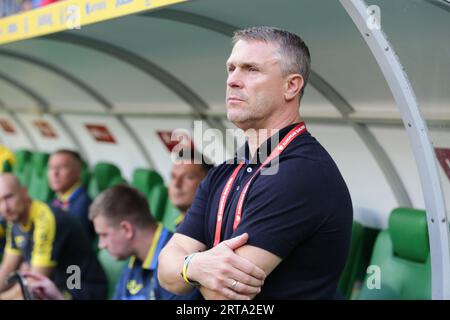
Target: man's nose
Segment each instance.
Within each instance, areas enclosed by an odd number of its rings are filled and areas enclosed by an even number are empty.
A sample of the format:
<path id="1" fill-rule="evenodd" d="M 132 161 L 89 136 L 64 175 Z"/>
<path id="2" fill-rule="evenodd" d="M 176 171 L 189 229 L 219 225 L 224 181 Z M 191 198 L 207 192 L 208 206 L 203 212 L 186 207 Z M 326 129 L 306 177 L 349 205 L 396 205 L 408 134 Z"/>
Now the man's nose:
<path id="1" fill-rule="evenodd" d="M 181 188 L 182 184 L 182 179 L 177 178 L 177 179 L 174 180 L 174 181 L 176 188 L 179 188 L 177 189 Z"/>
<path id="2" fill-rule="evenodd" d="M 227 82 L 227 86 L 233 88 L 241 88 L 243 87 L 243 83 L 241 75 L 239 71 L 238 70 L 234 70 L 234 71 L 229 73 L 228 75 Z"/>
<path id="3" fill-rule="evenodd" d="M 98 248 L 100 249 L 104 249 L 106 248 L 106 244 L 104 240 L 99 239 L 98 244 Z"/>

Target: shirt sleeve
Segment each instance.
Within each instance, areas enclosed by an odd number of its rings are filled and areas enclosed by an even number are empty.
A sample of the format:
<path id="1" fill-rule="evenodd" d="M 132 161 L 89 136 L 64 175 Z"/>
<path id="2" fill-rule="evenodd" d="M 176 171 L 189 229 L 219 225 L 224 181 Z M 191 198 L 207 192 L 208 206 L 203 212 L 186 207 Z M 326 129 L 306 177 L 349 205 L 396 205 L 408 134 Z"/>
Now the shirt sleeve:
<path id="1" fill-rule="evenodd" d="M 6 238 L 5 253 L 8 254 L 17 255 L 21 255 L 22 253 L 21 249 L 18 247 L 13 235 L 12 227 L 13 227 L 12 223 L 7 223 L 6 232 Z"/>
<path id="2" fill-rule="evenodd" d="M 32 250 L 31 259 L 31 265 L 38 267 L 53 267 L 57 264 L 54 258 L 56 256 L 54 252 L 55 248 L 54 241 L 55 243 L 56 229 L 56 223 L 54 214 L 49 210 L 51 209 L 42 208 L 38 214 L 34 224 L 34 231 L 33 235 L 34 245 Z"/>
<path id="3" fill-rule="evenodd" d="M 264 249 L 276 255 L 282 259 L 286 258 L 295 247 L 315 233 L 324 222 L 329 214 L 329 208 L 331 203 L 329 182 L 323 173 L 323 169 L 319 163 L 310 160 L 298 159 L 286 160 L 285 165 L 281 164 L 278 172 L 275 176 L 263 175 L 258 176 L 250 188 L 243 210 L 243 218 L 234 233 L 233 237 L 246 232 L 250 235 L 247 244 Z"/>
<path id="4" fill-rule="evenodd" d="M 176 232 L 187 236 L 192 238 L 206 245 L 207 243 L 205 236 L 204 230 L 205 226 L 205 214 L 207 209 L 208 203 L 209 193 L 208 191 L 212 172 L 216 169 L 211 169 L 208 174 L 206 178 L 202 181 L 197 189 L 193 202 L 190 208 L 189 208 L 183 221 L 177 228 Z"/>

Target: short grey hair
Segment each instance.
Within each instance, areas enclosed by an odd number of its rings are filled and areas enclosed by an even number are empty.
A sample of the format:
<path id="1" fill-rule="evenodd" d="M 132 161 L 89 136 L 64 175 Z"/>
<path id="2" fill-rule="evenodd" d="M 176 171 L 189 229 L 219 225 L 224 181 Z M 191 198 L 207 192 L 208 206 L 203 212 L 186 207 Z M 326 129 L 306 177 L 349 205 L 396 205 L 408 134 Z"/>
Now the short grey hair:
<path id="1" fill-rule="evenodd" d="M 280 56 L 280 63 L 283 76 L 295 73 L 302 75 L 304 82 L 303 88 L 301 89 L 300 96 L 302 98 L 310 73 L 310 69 L 311 61 L 309 49 L 302 39 L 298 35 L 275 27 L 258 26 L 254 27 L 235 31 L 232 41 L 233 45 L 237 43 L 239 40 L 248 41 L 262 41 L 268 43 L 275 43 L 278 47 L 278 52 Z"/>

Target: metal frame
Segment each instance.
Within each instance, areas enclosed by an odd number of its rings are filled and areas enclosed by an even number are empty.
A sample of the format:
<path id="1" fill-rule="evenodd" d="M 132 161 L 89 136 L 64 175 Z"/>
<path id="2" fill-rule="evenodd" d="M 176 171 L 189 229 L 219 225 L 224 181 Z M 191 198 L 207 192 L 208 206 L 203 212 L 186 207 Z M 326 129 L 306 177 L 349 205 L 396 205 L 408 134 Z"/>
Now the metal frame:
<path id="1" fill-rule="evenodd" d="M 366 23 L 369 17 L 366 3 L 362 0 L 339 0 L 363 37 L 376 60 L 389 86 L 400 111 L 408 137 L 410 141 L 420 177 L 426 208 L 430 241 L 430 250 L 432 269 L 432 299 L 450 299 L 450 263 L 449 230 L 444 199 L 434 152 L 429 136 L 426 123 L 422 116 L 415 94 L 406 74 L 397 56 L 382 30 L 374 28 L 369 29 Z"/>
<path id="2" fill-rule="evenodd" d="M 36 143 L 30 134 L 26 129 L 26 128 L 20 121 L 14 112 L 9 109 L 6 104 L 1 99 L 0 102 L 0 109 L 4 111 L 13 119 L 15 123 L 21 130 L 32 147 L 36 149 L 37 148 L 37 144 Z"/>
<path id="3" fill-rule="evenodd" d="M 441 0 L 424 0 L 425 2 L 435 6 L 439 8 L 447 11 L 450 12 L 450 3 L 445 3 Z"/>
<path id="4" fill-rule="evenodd" d="M 207 122 L 210 127 L 219 129 L 226 136 L 226 128 L 220 122 L 207 118 L 205 112 L 210 109 L 208 105 L 201 96 L 179 79 L 169 72 L 148 59 L 128 50 L 110 43 L 100 40 L 68 33 L 62 34 L 53 34 L 39 39 L 46 40 L 44 39 L 68 43 L 78 46 L 80 46 L 106 54 L 134 67 L 140 71 L 145 73 L 158 81 L 183 100 L 187 105 L 191 107 L 196 117 Z"/>
<path id="5" fill-rule="evenodd" d="M 0 72 L 0 79 L 6 82 L 15 87 L 36 102 L 41 101 L 46 103 L 45 99 L 31 89 L 26 86 L 22 84 L 18 81 Z M 12 117 L 15 122 L 20 128 L 27 139 L 33 148 L 37 149 L 37 144 L 33 137 L 18 117 L 16 113 L 7 108 L 6 104 L 2 101 L 2 109 L 8 113 Z"/>
<path id="6" fill-rule="evenodd" d="M 36 102 L 36 106 L 38 107 L 40 112 L 50 114 L 50 103 L 42 96 L 21 82 L 15 79 L 11 78 L 3 73 L 2 78 L 10 83 L 23 92 Z M 19 54 L 8 50 L 0 50 L 0 55 L 2 55 L 26 61 L 33 64 L 49 70 L 54 72 L 63 77 L 71 77 L 67 74 L 62 69 L 60 74 L 58 68 L 39 60 L 35 58 L 24 55 Z M 55 115 L 54 118 L 61 126 L 66 132 L 72 140 L 75 145 L 80 151 L 81 154 L 86 158 L 86 153 L 84 149 L 81 144 L 73 133 L 60 116 L 61 115 Z M 33 143 L 32 144 L 34 148 L 38 147 L 32 138 Z M 15 117 L 16 121 L 19 118 Z M 25 128 L 24 124 L 22 128 Z M 29 139 L 31 136 L 29 134 Z"/>

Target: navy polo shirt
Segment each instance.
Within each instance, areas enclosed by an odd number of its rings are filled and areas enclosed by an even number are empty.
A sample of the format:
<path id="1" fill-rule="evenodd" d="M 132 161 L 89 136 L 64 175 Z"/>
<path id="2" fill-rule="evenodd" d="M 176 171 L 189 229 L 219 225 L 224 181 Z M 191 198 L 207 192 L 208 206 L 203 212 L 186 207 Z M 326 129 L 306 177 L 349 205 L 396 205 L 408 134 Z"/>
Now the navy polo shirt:
<path id="1" fill-rule="evenodd" d="M 246 232 L 249 234 L 248 244 L 269 251 L 283 260 L 267 278 L 257 299 L 332 299 L 335 295 L 339 278 L 345 264 L 350 244 L 353 213 L 349 191 L 335 163 L 329 154 L 309 132 L 305 132 L 294 139 L 278 158 L 278 171 L 271 175 L 258 173 L 251 183 L 244 202 L 241 222 L 233 233 L 234 215 L 239 195 L 246 184 L 270 152 L 277 144 L 269 138 L 257 151 L 255 158 L 250 159 L 247 143 L 236 156 L 233 164 L 224 163 L 210 171 L 199 187 L 192 205 L 177 232 L 198 240 L 209 248 L 213 246 L 219 200 L 224 186 L 239 162 L 244 161 L 244 165 L 241 169 L 232 187 L 225 207 L 222 226 L 221 241 L 226 240 Z M 291 125 L 279 131 L 279 142 L 296 125 Z M 276 168 L 272 162 L 271 168 Z"/>
<path id="2" fill-rule="evenodd" d="M 68 199 L 64 201 L 60 199 L 56 198 L 49 202 L 50 207 L 54 208 L 58 208 L 68 213 L 80 221 L 91 238 L 93 240 L 96 236 L 95 230 L 93 224 L 88 218 L 89 208 L 92 202 L 92 201 L 87 191 L 84 186 L 80 185 L 66 198 Z"/>

